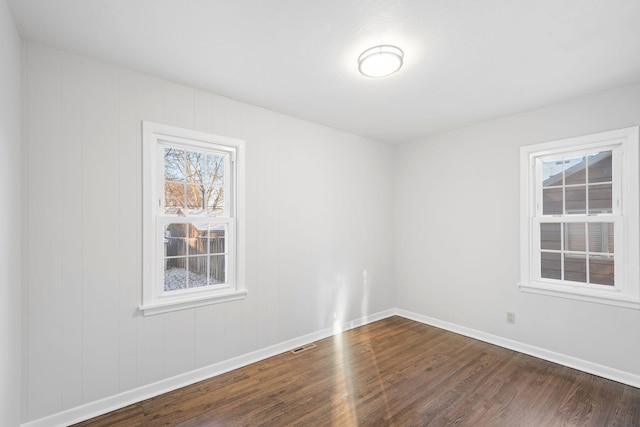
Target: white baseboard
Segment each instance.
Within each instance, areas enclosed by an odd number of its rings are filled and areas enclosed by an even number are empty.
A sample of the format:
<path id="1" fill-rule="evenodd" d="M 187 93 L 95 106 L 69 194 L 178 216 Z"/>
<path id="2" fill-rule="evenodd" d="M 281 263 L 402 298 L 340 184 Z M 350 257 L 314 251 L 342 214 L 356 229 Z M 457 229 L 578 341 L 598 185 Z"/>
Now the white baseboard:
<path id="1" fill-rule="evenodd" d="M 40 427 L 65 426 L 92 418 L 159 395 L 248 365 L 282 353 L 312 342 L 326 338 L 340 332 L 351 329 L 395 315 L 395 309 L 390 309 L 347 322 L 335 328 L 328 328 L 280 343 L 243 355 L 185 373 L 99 400 L 79 406 L 48 416 L 22 424 L 21 427 Z"/>
<path id="2" fill-rule="evenodd" d="M 640 375 L 634 374 L 584 360 L 569 356 L 501 337 L 448 322 L 396 308 L 395 313 L 399 316 L 472 338 L 542 359 L 628 385 L 638 388 L 640 388 Z"/>

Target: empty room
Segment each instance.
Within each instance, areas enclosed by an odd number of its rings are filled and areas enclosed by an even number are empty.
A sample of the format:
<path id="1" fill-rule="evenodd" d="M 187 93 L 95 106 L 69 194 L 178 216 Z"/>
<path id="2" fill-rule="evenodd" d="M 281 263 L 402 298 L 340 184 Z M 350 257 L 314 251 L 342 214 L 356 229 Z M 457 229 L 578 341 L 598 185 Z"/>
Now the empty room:
<path id="1" fill-rule="evenodd" d="M 0 261 L 0 425 L 5 426 L 417 426 L 640 426 L 640 2 L 636 0 L 509 0 L 0 0 L 0 194 L 3 231 Z"/>

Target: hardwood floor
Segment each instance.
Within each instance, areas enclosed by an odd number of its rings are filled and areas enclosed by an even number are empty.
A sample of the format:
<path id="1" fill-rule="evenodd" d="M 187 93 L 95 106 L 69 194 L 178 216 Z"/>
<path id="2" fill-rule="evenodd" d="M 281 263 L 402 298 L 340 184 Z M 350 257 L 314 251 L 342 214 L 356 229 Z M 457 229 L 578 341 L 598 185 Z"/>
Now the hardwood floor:
<path id="1" fill-rule="evenodd" d="M 640 389 L 628 386 L 399 317 L 392 317 L 316 342 L 317 347 L 298 354 L 286 353 L 213 378 L 124 408 L 79 424 L 79 426 L 258 426 L 313 426 L 317 425 L 348 426 L 444 426 L 449 425 L 472 426 L 640 426 Z"/>

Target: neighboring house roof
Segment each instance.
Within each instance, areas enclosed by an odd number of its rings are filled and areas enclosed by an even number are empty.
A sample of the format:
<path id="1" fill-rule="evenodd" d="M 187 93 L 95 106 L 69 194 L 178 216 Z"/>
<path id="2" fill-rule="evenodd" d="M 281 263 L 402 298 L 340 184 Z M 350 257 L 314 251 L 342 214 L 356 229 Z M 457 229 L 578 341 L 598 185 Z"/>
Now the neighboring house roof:
<path id="1" fill-rule="evenodd" d="M 544 180 L 542 185 L 545 187 L 558 186 L 562 185 L 562 171 Z M 597 165 L 604 160 L 611 157 L 611 151 L 606 151 L 597 154 L 591 158 L 590 163 L 592 168 Z M 565 172 L 565 176 L 569 176 L 584 172 L 587 163 L 583 161 L 569 168 Z"/>

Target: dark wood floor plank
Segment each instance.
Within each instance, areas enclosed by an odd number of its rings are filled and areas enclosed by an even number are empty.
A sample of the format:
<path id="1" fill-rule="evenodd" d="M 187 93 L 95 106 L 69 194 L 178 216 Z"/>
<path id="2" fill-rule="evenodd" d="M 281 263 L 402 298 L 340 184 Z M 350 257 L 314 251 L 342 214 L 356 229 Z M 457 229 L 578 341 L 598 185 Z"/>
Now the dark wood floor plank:
<path id="1" fill-rule="evenodd" d="M 628 386 L 402 318 L 395 316 L 317 342 L 317 347 L 295 355 L 288 352 L 78 424 L 82 426 L 317 426 L 541 426 L 640 426 L 640 389 Z"/>

